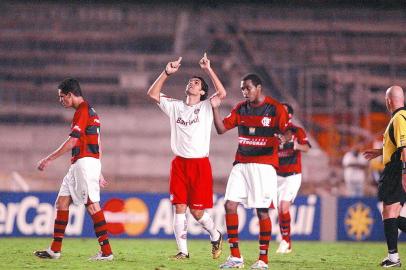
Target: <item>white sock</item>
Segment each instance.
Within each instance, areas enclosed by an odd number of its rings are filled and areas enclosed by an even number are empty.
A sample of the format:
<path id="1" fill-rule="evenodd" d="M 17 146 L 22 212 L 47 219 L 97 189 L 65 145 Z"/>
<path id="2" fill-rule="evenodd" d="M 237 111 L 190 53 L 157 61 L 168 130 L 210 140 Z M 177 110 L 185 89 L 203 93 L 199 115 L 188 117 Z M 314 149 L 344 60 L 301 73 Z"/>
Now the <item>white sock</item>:
<path id="1" fill-rule="evenodd" d="M 399 259 L 399 255 L 398 253 L 394 253 L 392 254 L 388 253 L 388 257 L 390 261 L 395 262 L 397 262 Z"/>
<path id="2" fill-rule="evenodd" d="M 204 213 L 201 219 L 197 221 L 203 226 L 203 227 L 210 235 L 210 237 L 211 241 L 215 241 L 219 239 L 220 235 L 219 231 L 216 228 L 212 218 L 211 217 L 207 212 L 204 212 Z"/>
<path id="3" fill-rule="evenodd" d="M 186 215 L 185 213 L 181 214 L 176 214 L 175 212 L 174 216 L 174 220 L 173 225 L 174 233 L 178 248 L 178 251 L 184 253 L 184 254 L 188 254 L 187 241 L 187 222 Z"/>

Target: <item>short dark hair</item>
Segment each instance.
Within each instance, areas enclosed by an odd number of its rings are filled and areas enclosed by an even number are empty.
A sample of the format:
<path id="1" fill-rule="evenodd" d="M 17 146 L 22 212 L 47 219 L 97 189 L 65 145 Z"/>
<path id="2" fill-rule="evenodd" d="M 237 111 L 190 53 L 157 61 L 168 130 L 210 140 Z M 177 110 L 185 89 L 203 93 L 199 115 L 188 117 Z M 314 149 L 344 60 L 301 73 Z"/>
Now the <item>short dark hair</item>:
<path id="1" fill-rule="evenodd" d="M 82 93 L 80 85 L 78 81 L 79 80 L 77 80 L 73 78 L 66 78 L 59 84 L 58 89 L 60 89 L 63 94 L 68 94 L 69 92 L 78 97 L 83 95 L 82 94 Z"/>
<path id="2" fill-rule="evenodd" d="M 285 102 L 283 103 L 282 104 L 287 107 L 288 114 L 289 114 L 293 115 L 294 113 L 293 107 L 289 104 Z"/>
<path id="3" fill-rule="evenodd" d="M 194 76 L 191 78 L 196 78 L 200 80 L 201 82 L 201 86 L 202 90 L 206 93 L 205 94 L 200 96 L 200 100 L 202 101 L 207 99 L 208 95 L 208 91 L 209 89 L 208 85 L 202 77 L 198 76 Z"/>
<path id="4" fill-rule="evenodd" d="M 262 81 L 258 75 L 254 74 L 250 73 L 252 74 L 248 74 L 243 77 L 242 80 L 243 81 L 251 80 L 254 86 L 262 85 Z"/>

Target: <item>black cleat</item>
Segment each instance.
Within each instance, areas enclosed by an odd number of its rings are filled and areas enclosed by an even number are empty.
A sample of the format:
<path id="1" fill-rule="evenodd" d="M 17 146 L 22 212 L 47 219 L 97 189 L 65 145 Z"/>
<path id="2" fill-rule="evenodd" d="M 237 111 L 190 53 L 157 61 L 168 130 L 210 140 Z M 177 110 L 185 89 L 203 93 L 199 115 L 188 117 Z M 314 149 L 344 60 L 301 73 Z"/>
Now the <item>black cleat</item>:
<path id="1" fill-rule="evenodd" d="M 380 267 L 381 266 L 385 268 L 396 267 L 401 267 L 401 263 L 399 259 L 397 262 L 390 261 L 389 257 L 387 257 L 380 263 Z"/>
<path id="2" fill-rule="evenodd" d="M 59 252 L 54 252 L 48 248 L 47 250 L 37 251 L 33 252 L 35 253 L 33 254 L 39 258 L 44 259 L 59 259 L 61 255 L 61 253 Z"/>
<path id="3" fill-rule="evenodd" d="M 223 238 L 221 233 L 219 231 L 220 235 L 219 239 L 215 241 L 211 241 L 212 249 L 212 255 L 213 259 L 218 259 L 220 256 L 222 252 L 222 248 Z"/>
<path id="4" fill-rule="evenodd" d="M 180 260 L 185 260 L 190 258 L 189 255 L 190 254 L 185 254 L 181 252 L 177 253 L 177 254 L 170 257 L 171 259 Z"/>

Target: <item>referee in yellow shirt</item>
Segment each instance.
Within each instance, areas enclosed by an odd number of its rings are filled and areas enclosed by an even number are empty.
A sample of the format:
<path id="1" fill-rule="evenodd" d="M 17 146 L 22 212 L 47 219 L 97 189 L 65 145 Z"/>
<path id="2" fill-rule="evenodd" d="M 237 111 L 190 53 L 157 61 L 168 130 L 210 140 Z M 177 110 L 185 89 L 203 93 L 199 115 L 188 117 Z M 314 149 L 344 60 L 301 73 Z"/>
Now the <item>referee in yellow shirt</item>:
<path id="1" fill-rule="evenodd" d="M 385 167 L 379 182 L 378 191 L 378 197 L 383 203 L 383 209 L 382 214 L 384 226 L 384 230 L 388 248 L 388 256 L 382 261 L 380 265 L 385 268 L 394 267 L 400 267 L 401 264 L 397 248 L 398 236 L 398 228 L 406 233 L 406 218 L 400 216 L 401 209 L 406 199 L 406 129 L 406 108 L 404 104 L 404 93 L 402 88 L 398 86 L 393 86 L 387 89 L 385 98 L 386 106 L 392 117 L 385 130 L 382 149 L 372 149 L 364 152 L 364 156 L 369 160 L 377 157 L 383 154 L 383 163 Z"/>

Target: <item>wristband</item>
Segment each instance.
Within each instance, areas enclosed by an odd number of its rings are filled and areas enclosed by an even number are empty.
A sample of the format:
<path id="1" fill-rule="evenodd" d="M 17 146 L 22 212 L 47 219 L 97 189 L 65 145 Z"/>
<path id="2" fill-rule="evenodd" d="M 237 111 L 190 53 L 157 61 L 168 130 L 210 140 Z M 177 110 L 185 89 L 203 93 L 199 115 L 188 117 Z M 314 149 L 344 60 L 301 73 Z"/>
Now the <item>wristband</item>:
<path id="1" fill-rule="evenodd" d="M 171 76 L 170 75 L 167 71 L 165 67 L 164 71 L 167 76 Z"/>
<path id="2" fill-rule="evenodd" d="M 402 162 L 402 174 L 406 174 L 406 162 Z"/>

